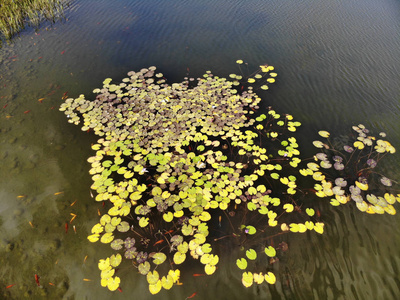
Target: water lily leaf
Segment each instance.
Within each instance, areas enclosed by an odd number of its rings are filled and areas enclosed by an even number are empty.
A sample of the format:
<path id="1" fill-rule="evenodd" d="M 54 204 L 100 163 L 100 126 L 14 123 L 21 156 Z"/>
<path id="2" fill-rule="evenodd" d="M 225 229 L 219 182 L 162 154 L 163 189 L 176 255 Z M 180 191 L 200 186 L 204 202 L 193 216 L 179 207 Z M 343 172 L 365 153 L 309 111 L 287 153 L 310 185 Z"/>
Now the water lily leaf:
<path id="1" fill-rule="evenodd" d="M 394 194 L 385 193 L 384 195 L 384 199 L 388 202 L 387 203 L 392 205 L 393 204 L 396 202 L 396 198 Z"/>
<path id="2" fill-rule="evenodd" d="M 154 295 L 160 292 L 161 288 L 162 288 L 162 284 L 161 280 L 158 280 L 155 284 L 151 284 L 149 285 L 149 289 L 150 293 Z"/>
<path id="3" fill-rule="evenodd" d="M 161 280 L 162 284 L 162 287 L 167 290 L 171 289 L 173 287 L 174 281 L 172 276 L 168 274 L 167 276 L 163 276 Z"/>
<path id="4" fill-rule="evenodd" d="M 389 179 L 385 177 L 381 177 L 380 182 L 381 180 L 381 182 L 384 186 L 388 186 L 388 187 L 392 186 L 392 181 Z"/>
<path id="5" fill-rule="evenodd" d="M 239 268 L 243 270 L 245 270 L 247 267 L 247 260 L 244 258 L 240 258 L 242 259 L 237 259 L 236 263 Z"/>
<path id="6" fill-rule="evenodd" d="M 324 224 L 320 222 L 316 222 L 314 225 L 314 230 L 318 233 L 322 234 L 323 232 Z"/>
<path id="7" fill-rule="evenodd" d="M 317 148 L 324 148 L 324 143 L 320 141 L 316 140 L 317 141 L 313 141 L 313 145 Z"/>
<path id="8" fill-rule="evenodd" d="M 113 241 L 114 237 L 112 233 L 107 233 L 103 234 L 100 240 L 103 243 L 111 243 Z"/>
<path id="9" fill-rule="evenodd" d="M 159 274 L 155 269 L 152 273 L 151 271 L 147 273 L 146 277 L 147 279 L 147 283 L 148 281 L 149 285 L 155 285 L 159 279 Z"/>
<path id="10" fill-rule="evenodd" d="M 325 138 L 328 138 L 330 135 L 330 133 L 326 131 L 320 131 L 317 133 L 321 136 Z"/>
<path id="11" fill-rule="evenodd" d="M 147 217 L 141 217 L 139 221 L 139 226 L 142 227 L 146 227 L 149 223 L 149 218 Z"/>
<path id="12" fill-rule="evenodd" d="M 255 250 L 254 249 L 250 249 L 246 251 L 246 255 L 248 259 L 253 260 L 255 260 L 257 258 L 257 254 Z"/>
<path id="13" fill-rule="evenodd" d="M 270 246 L 269 246 L 265 248 L 265 254 L 270 257 L 275 257 L 276 255 L 276 249 L 274 247 Z"/>
<path id="14" fill-rule="evenodd" d="M 107 287 L 110 291 L 114 291 L 118 289 L 120 282 L 120 278 L 116 276 L 117 277 L 111 278 L 109 278 L 107 282 Z"/>
<path id="15" fill-rule="evenodd" d="M 117 250 L 119 250 L 123 248 L 124 242 L 122 239 L 116 239 L 112 241 L 111 245 L 110 245 L 112 249 Z"/>
<path id="16" fill-rule="evenodd" d="M 182 227 L 182 234 L 186 235 L 187 236 L 192 234 L 193 233 L 193 229 L 192 225 L 188 224 L 184 224 Z"/>
<path id="17" fill-rule="evenodd" d="M 276 280 L 276 276 L 273 274 L 275 273 L 269 272 L 266 274 L 265 275 L 265 281 L 270 284 L 275 284 Z"/>
<path id="18" fill-rule="evenodd" d="M 361 142 L 361 141 L 358 141 L 354 142 L 353 146 L 358 149 L 360 149 L 360 150 L 364 148 L 364 143 Z"/>
<path id="19" fill-rule="evenodd" d="M 126 232 L 128 231 L 130 227 L 128 222 L 124 221 L 123 221 L 117 226 L 117 230 L 120 232 Z"/>
<path id="20" fill-rule="evenodd" d="M 103 271 L 104 270 L 109 269 L 111 267 L 110 264 L 109 258 L 105 259 L 100 259 L 98 265 L 99 270 Z"/>
<path id="21" fill-rule="evenodd" d="M 311 208 L 307 208 L 306 211 L 307 214 L 312 217 L 315 213 L 314 209 Z"/>
<path id="22" fill-rule="evenodd" d="M 250 287 L 253 283 L 253 273 L 249 272 L 244 272 L 242 275 L 242 284 L 246 287 Z"/>
<path id="23" fill-rule="evenodd" d="M 358 181 L 355 181 L 356 186 L 362 190 L 364 191 L 368 190 L 368 184 L 366 183 L 362 183 Z"/>
<path id="24" fill-rule="evenodd" d="M 290 223 L 292 224 L 289 224 L 290 227 L 290 231 L 294 232 L 298 232 L 299 231 L 299 227 L 298 224 L 294 223 Z"/>
<path id="25" fill-rule="evenodd" d="M 389 206 L 384 207 L 384 211 L 389 214 L 391 215 L 395 215 L 396 214 L 396 210 L 395 209 L 392 205 L 387 205 Z"/>
<path id="26" fill-rule="evenodd" d="M 256 233 L 256 228 L 253 226 L 249 225 L 245 227 L 245 232 L 250 235 L 252 235 Z"/>
<path id="27" fill-rule="evenodd" d="M 171 222 L 173 220 L 174 216 L 175 215 L 171 212 L 168 212 L 163 214 L 163 219 L 167 222 Z"/>
<path id="28" fill-rule="evenodd" d="M 122 260 L 122 256 L 118 253 L 119 254 L 113 255 L 110 257 L 110 265 L 115 268 L 116 267 L 120 264 Z"/>
<path id="29" fill-rule="evenodd" d="M 150 263 L 147 261 L 144 262 L 139 264 L 138 269 L 139 273 L 143 275 L 147 275 L 150 270 Z"/>
<path id="30" fill-rule="evenodd" d="M 104 279 L 108 279 L 107 280 L 112 277 L 115 273 L 115 269 L 112 269 L 111 266 L 106 269 L 101 271 L 101 275 L 100 276 L 102 280 Z"/>
<path id="31" fill-rule="evenodd" d="M 174 263 L 178 265 L 179 264 L 183 263 L 186 259 L 186 254 L 184 253 L 178 252 L 177 251 L 174 255 L 173 259 Z"/>
<path id="32" fill-rule="evenodd" d="M 164 253 L 160 252 L 156 253 L 155 253 L 152 258 L 153 258 L 153 263 L 157 265 L 159 265 L 163 263 L 166 259 L 167 257 Z"/>
<path id="33" fill-rule="evenodd" d="M 99 224 L 94 225 L 91 230 L 92 233 L 94 234 L 98 234 L 103 232 L 104 231 L 104 227 L 102 225 L 98 223 Z"/>
<path id="34" fill-rule="evenodd" d="M 264 281 L 264 274 L 260 272 L 261 273 L 253 273 L 253 278 L 254 282 L 258 284 L 262 284 Z"/>
<path id="35" fill-rule="evenodd" d="M 208 264 L 206 265 L 205 265 L 204 269 L 206 274 L 209 275 L 213 274 L 215 272 L 216 268 L 216 267 L 217 266 Z"/>
<path id="36" fill-rule="evenodd" d="M 294 206 L 292 204 L 286 203 L 283 207 L 286 211 L 288 213 L 292 212 L 294 210 Z"/>
<path id="37" fill-rule="evenodd" d="M 282 223 L 281 226 L 281 230 L 284 231 L 289 231 L 290 230 L 289 226 L 285 223 Z"/>

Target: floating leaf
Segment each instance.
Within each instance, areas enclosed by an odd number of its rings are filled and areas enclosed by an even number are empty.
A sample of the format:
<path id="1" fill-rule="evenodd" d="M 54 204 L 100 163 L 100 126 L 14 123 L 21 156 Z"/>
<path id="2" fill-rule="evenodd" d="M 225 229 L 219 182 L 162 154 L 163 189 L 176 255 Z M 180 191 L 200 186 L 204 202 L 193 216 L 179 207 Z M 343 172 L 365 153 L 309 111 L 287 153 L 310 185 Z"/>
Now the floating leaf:
<path id="1" fill-rule="evenodd" d="M 146 278 L 147 276 L 147 281 L 149 284 L 150 285 L 155 285 L 159 279 L 159 274 L 155 269 L 152 273 L 151 271 L 147 273 Z"/>
<path id="2" fill-rule="evenodd" d="M 321 136 L 325 138 L 328 138 L 330 135 L 330 133 L 326 131 L 320 131 L 317 133 Z"/>
<path id="3" fill-rule="evenodd" d="M 294 210 L 294 206 L 292 204 L 286 203 L 283 207 L 286 211 L 288 213 L 292 212 Z"/>
<path id="4" fill-rule="evenodd" d="M 149 273 L 150 267 L 150 263 L 147 261 L 144 262 L 139 264 L 138 269 L 139 273 L 143 275 L 147 275 L 148 271 Z"/>
<path id="5" fill-rule="evenodd" d="M 269 246 L 265 248 L 265 254 L 270 257 L 275 257 L 276 255 L 276 251 L 274 247 L 270 246 Z"/>
<path id="6" fill-rule="evenodd" d="M 166 259 L 167 257 L 164 253 L 160 252 L 156 253 L 155 253 L 152 258 L 153 258 L 153 263 L 157 265 L 159 265 L 163 263 Z"/>
<path id="7" fill-rule="evenodd" d="M 118 289 L 120 282 L 120 278 L 116 276 L 115 278 L 109 278 L 107 282 L 107 287 L 110 291 L 114 291 Z"/>
<path id="8" fill-rule="evenodd" d="M 161 280 L 159 280 L 154 284 L 149 285 L 149 289 L 150 293 L 154 295 L 155 294 L 159 293 L 162 287 L 162 285 Z"/>
<path id="9" fill-rule="evenodd" d="M 247 260 L 244 258 L 240 258 L 242 259 L 237 259 L 236 263 L 239 268 L 243 270 L 245 270 L 247 267 Z"/>
<path id="10" fill-rule="evenodd" d="M 308 208 L 307 207 L 306 212 L 309 216 L 313 216 L 315 213 L 314 209 L 310 208 Z"/>
<path id="11" fill-rule="evenodd" d="M 256 233 L 256 228 L 253 226 L 249 225 L 244 228 L 246 228 L 245 231 L 247 234 L 252 235 Z"/>
<path id="12" fill-rule="evenodd" d="M 242 284 L 246 287 L 250 287 L 253 283 L 253 273 L 249 272 L 244 272 L 242 275 Z"/>
<path id="13" fill-rule="evenodd" d="M 271 272 L 267 272 L 269 273 L 265 274 L 265 281 L 270 284 L 275 284 L 276 280 L 276 279 L 275 275 Z"/>
<path id="14" fill-rule="evenodd" d="M 216 269 L 216 266 L 214 265 L 207 264 L 206 266 L 205 264 L 204 270 L 205 268 L 205 273 L 208 275 L 210 275 L 214 273 Z"/>
<path id="15" fill-rule="evenodd" d="M 248 259 L 253 260 L 255 260 L 257 258 L 257 254 L 254 249 L 250 249 L 246 251 L 246 255 Z"/>
<path id="16" fill-rule="evenodd" d="M 177 251 L 174 255 L 173 259 L 174 263 L 178 265 L 179 264 L 183 263 L 186 259 L 186 254 L 184 253 L 178 252 Z"/>
<path id="17" fill-rule="evenodd" d="M 116 267 L 120 264 L 122 260 L 122 256 L 118 253 L 119 254 L 113 255 L 110 257 L 110 265 L 115 268 Z"/>

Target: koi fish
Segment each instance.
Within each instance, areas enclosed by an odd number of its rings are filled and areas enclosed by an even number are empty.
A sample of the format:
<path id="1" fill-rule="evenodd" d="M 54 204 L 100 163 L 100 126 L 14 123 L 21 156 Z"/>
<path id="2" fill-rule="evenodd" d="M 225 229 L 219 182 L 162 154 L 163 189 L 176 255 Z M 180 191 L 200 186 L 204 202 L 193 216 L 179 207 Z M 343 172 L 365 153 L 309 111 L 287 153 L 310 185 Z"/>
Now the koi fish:
<path id="1" fill-rule="evenodd" d="M 37 286 L 40 286 L 40 282 L 39 281 L 40 277 L 36 274 L 35 275 L 35 279 Z"/>
<path id="2" fill-rule="evenodd" d="M 29 223 L 32 228 L 34 228 L 34 226 L 32 222 L 30 220 Z"/>
<path id="3" fill-rule="evenodd" d="M 69 228 L 68 223 L 67 221 L 65 224 L 65 233 L 69 232 L 68 231 L 68 226 Z"/>
<path id="4" fill-rule="evenodd" d="M 32 110 L 28 110 L 24 111 L 24 114 L 26 114 L 30 112 Z"/>
<path id="5" fill-rule="evenodd" d="M 185 299 L 185 300 L 188 299 L 194 298 L 197 294 L 196 292 L 194 293 L 190 296 Z"/>
<path id="6" fill-rule="evenodd" d="M 204 276 L 207 274 L 195 274 L 197 273 L 193 274 L 194 277 Z"/>
<path id="7" fill-rule="evenodd" d="M 65 193 L 63 192 L 58 192 L 54 193 L 54 195 L 59 195 Z"/>
<path id="8" fill-rule="evenodd" d="M 42 98 L 38 99 L 38 102 L 42 103 L 42 101 L 46 98 Z"/>
<path id="9" fill-rule="evenodd" d="M 49 285 L 55 286 L 54 285 L 54 284 L 50 282 L 49 281 Z"/>
<path id="10" fill-rule="evenodd" d="M 119 287 L 118 286 L 117 290 L 122 293 L 122 289 Z"/>
<path id="11" fill-rule="evenodd" d="M 74 202 L 69 205 L 72 206 L 78 201 L 76 199 Z"/>
<path id="12" fill-rule="evenodd" d="M 8 105 L 9 104 L 5 104 L 3 107 L 4 110 Z"/>
<path id="13" fill-rule="evenodd" d="M 77 233 L 75 225 L 73 225 L 73 229 L 76 235 L 76 233 Z"/>
<path id="14" fill-rule="evenodd" d="M 71 213 L 69 214 L 73 216 L 72 217 L 70 221 L 71 224 L 72 222 L 77 216 L 76 214 Z"/>
<path id="15" fill-rule="evenodd" d="M 65 50 L 61 52 L 61 54 L 62 56 L 65 52 Z"/>
<path id="16" fill-rule="evenodd" d="M 17 284 L 13 284 L 6 286 L 6 289 L 8 289 L 16 285 Z"/>
<path id="17" fill-rule="evenodd" d="M 84 259 L 83 263 L 85 263 L 88 257 L 87 254 Z"/>
<path id="18" fill-rule="evenodd" d="M 83 281 L 88 281 L 86 282 L 91 281 L 93 280 L 90 279 L 84 278 Z"/>
<path id="19" fill-rule="evenodd" d="M 155 245 L 152 246 L 155 246 L 164 242 L 163 238 L 162 240 L 160 240 L 153 244 Z"/>

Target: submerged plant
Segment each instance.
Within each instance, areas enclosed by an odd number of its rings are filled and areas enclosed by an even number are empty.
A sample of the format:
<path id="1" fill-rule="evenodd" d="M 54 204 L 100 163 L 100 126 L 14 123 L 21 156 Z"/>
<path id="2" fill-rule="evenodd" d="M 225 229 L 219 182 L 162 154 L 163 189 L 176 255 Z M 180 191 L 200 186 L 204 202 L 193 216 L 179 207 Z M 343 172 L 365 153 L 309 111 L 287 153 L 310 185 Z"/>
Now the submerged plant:
<path id="1" fill-rule="evenodd" d="M 298 169 L 301 163 L 298 141 L 293 134 L 301 124 L 288 114 L 280 114 L 271 108 L 265 113 L 253 117 L 261 100 L 254 90 L 258 88 L 265 90 L 277 77 L 272 66 L 262 65 L 258 71 L 245 79 L 242 75 L 230 74 L 231 80 L 215 76 L 208 72 L 200 79 L 187 78 L 181 83 L 167 84 L 162 74 L 153 67 L 130 73 L 118 84 L 107 78 L 102 87 L 93 91 L 98 95 L 94 101 L 86 100 L 83 95 L 75 99 L 69 98 L 61 106 L 70 123 L 81 124 L 84 131 L 91 130 L 101 138 L 91 148 L 97 152 L 89 160 L 93 182 L 91 187 L 96 193 L 95 200 L 104 204 L 108 210 L 92 228 L 89 241 L 109 244 L 116 253 L 100 261 L 101 285 L 115 291 L 120 286 L 120 278 L 114 273 L 124 262 L 131 261 L 138 272 L 146 277 L 152 294 L 180 283 L 180 266 L 189 256 L 203 265 L 205 274 L 210 275 L 216 271 L 219 259 L 212 249 L 218 241 L 228 238 L 235 240 L 243 255 L 236 260 L 237 267 L 242 270 L 242 284 L 247 287 L 265 282 L 273 284 L 277 281 L 271 267 L 280 254 L 288 249 L 287 243 L 279 238 L 285 233 L 313 231 L 322 234 L 324 226 L 313 208 L 305 208 L 300 202 L 304 194 L 297 184 Z M 314 186 L 319 197 L 352 192 L 346 188 L 345 181 L 362 190 L 365 188 L 367 175 L 372 174 L 369 169 L 355 169 L 359 174 L 354 182 L 353 162 L 322 142 L 315 142 L 317 147 L 321 145 L 336 154 L 317 153 L 316 157 L 322 164 L 308 164 L 306 169 L 299 170 L 304 175 L 312 175 L 319 185 Z M 320 167 L 327 169 L 333 166 L 346 173 L 330 180 L 319 171 Z M 370 167 L 382 158 L 371 153 L 355 157 L 357 165 L 364 158 Z M 229 224 L 227 235 L 215 237 L 215 224 Z M 390 144 L 377 140 L 376 152 L 394 152 Z M 390 193 L 386 202 L 390 205 L 400 197 Z M 384 177 L 380 181 L 386 188 L 394 182 Z M 256 261 L 265 261 L 262 271 L 258 270 Z M 240 226 L 234 226 L 233 218 L 239 221 Z M 323 137 L 329 136 L 328 132 L 320 132 Z"/>
<path id="2" fill-rule="evenodd" d="M 6 39 L 9 39 L 20 31 L 25 28 L 26 25 L 33 26 L 38 26 L 44 19 L 49 20 L 53 20 L 61 15 L 66 1 L 62 0 L 2 0 L 0 7 L 0 31 Z"/>

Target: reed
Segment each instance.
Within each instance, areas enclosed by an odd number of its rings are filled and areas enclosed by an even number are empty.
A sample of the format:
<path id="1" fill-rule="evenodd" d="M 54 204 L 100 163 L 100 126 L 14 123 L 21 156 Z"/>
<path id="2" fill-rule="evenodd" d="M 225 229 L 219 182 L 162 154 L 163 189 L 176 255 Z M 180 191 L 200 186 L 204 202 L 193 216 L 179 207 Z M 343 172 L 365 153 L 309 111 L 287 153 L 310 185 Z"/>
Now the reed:
<path id="1" fill-rule="evenodd" d="M 9 39 L 16 34 L 25 28 L 25 26 L 30 26 L 37 27 L 43 20 L 49 20 L 53 22 L 62 15 L 63 9 L 65 5 L 66 1 L 60 0 L 2 0 L 0 4 L 0 31 L 5 39 Z"/>

